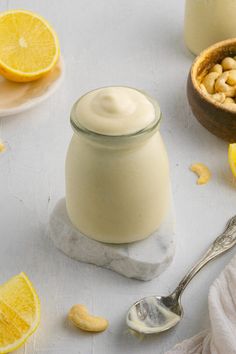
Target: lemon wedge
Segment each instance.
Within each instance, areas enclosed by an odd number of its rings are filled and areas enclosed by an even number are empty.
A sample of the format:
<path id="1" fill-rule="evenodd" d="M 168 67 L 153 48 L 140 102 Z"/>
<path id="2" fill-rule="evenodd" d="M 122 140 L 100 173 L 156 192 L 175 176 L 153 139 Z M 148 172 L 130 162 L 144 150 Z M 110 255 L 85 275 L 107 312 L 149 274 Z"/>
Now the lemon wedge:
<path id="1" fill-rule="evenodd" d="M 0 285 L 0 353 L 8 353 L 13 351 L 20 347 L 26 340 L 38 327 L 40 319 L 40 306 L 39 299 L 30 281 L 24 273 L 15 276 L 2 285 Z"/>
<path id="2" fill-rule="evenodd" d="M 236 143 L 234 143 L 229 145 L 228 154 L 228 158 L 231 170 L 234 176 L 236 177 Z"/>
<path id="3" fill-rule="evenodd" d="M 14 10 L 0 13 L 0 74 L 12 81 L 21 82 L 33 81 L 45 75 L 54 67 L 58 60 L 60 52 L 58 37 L 47 21 L 40 16 L 29 11 L 21 10 Z"/>

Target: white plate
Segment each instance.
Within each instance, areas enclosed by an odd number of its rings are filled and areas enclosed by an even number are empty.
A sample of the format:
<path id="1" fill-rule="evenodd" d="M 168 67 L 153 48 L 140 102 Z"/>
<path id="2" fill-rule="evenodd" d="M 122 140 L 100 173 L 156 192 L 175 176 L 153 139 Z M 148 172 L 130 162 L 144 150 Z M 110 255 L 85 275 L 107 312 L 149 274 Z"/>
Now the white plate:
<path id="1" fill-rule="evenodd" d="M 46 76 L 38 80 L 32 82 L 24 83 L 17 83 L 9 81 L 0 76 L 0 117 L 8 116 L 23 112 L 32 108 L 48 98 L 58 89 L 63 79 L 64 73 L 64 63 L 61 57 L 59 61 L 53 70 Z"/>

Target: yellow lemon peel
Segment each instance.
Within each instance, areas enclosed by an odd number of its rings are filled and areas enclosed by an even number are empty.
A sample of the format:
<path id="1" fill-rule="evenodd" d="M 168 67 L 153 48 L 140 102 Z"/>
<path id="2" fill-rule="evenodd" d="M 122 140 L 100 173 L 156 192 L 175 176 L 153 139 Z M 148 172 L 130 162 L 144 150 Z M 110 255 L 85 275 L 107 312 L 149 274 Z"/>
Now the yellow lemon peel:
<path id="1" fill-rule="evenodd" d="M 228 158 L 230 167 L 232 172 L 235 177 L 236 177 L 236 143 L 233 143 L 229 145 L 228 152 Z"/>
<path id="2" fill-rule="evenodd" d="M 38 327 L 40 319 L 40 303 L 36 292 L 33 287 L 33 285 L 24 273 L 15 276 L 0 286 L 0 334 L 1 332 L 0 341 L 0 354 L 12 352 L 24 344 L 27 339 Z"/>

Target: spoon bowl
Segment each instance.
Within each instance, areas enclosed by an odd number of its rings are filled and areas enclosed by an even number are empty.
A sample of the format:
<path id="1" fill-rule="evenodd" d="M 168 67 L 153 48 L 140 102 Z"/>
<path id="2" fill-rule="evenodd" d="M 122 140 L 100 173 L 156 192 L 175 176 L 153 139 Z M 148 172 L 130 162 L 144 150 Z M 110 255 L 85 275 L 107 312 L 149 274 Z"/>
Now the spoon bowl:
<path id="1" fill-rule="evenodd" d="M 140 333 L 144 334 L 148 334 L 159 333 L 167 330 L 175 326 L 181 319 L 183 315 L 183 310 L 181 304 L 178 300 L 174 295 L 171 295 L 166 297 L 162 296 L 152 296 L 146 297 L 138 301 L 129 309 L 126 320 L 128 327 L 133 330 Z"/>
<path id="2" fill-rule="evenodd" d="M 137 332 L 144 334 L 151 334 L 163 332 L 175 326 L 183 318 L 183 309 L 180 301 L 183 291 L 192 279 L 207 263 L 223 253 L 224 253 L 233 247 L 236 243 L 236 215 L 228 221 L 225 231 L 215 239 L 208 250 L 200 259 L 189 271 L 180 282 L 176 289 L 168 296 L 152 296 L 146 297 L 138 301 L 129 309 L 126 320 L 128 327 Z"/>

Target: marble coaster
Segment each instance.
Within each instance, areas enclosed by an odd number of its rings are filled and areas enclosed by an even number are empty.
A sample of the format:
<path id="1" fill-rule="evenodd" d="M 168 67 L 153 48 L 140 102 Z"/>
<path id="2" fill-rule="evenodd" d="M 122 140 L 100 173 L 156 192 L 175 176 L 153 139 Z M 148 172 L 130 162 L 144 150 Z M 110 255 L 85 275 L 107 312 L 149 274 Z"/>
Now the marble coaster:
<path id="1" fill-rule="evenodd" d="M 158 230 L 148 238 L 144 240 L 129 244 L 112 244 L 102 243 L 91 239 L 79 232 L 72 224 L 67 214 L 65 200 L 63 197 L 56 205 L 50 217 L 48 232 L 56 247 L 70 257 L 78 261 L 89 263 L 112 270 L 129 278 L 133 278 L 146 281 L 154 278 L 161 274 L 168 266 L 172 261 L 175 251 L 175 246 L 174 227 L 175 221 L 173 208 L 166 219 Z"/>

